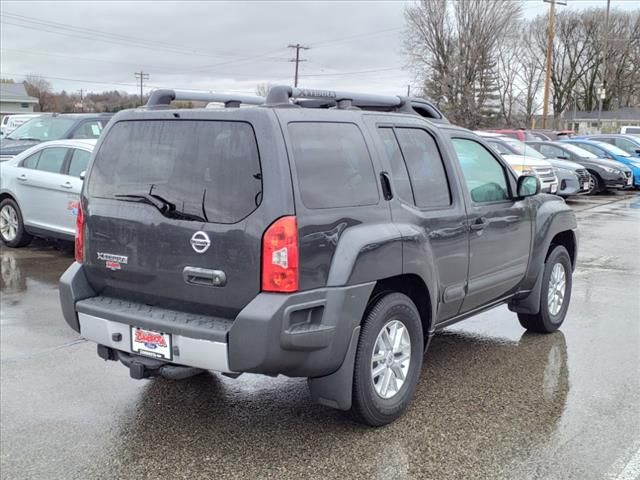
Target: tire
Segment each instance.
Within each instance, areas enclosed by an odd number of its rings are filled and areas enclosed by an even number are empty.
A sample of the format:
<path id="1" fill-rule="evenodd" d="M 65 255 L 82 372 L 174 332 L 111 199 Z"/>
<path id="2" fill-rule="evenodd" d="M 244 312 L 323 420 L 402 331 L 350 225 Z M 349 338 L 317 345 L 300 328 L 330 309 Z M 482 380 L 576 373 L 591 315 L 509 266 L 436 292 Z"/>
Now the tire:
<path id="1" fill-rule="evenodd" d="M 542 282 L 539 313 L 535 314 L 518 314 L 518 318 L 522 326 L 529 331 L 539 333 L 550 333 L 556 331 L 563 323 L 569 306 L 572 286 L 572 268 L 570 255 L 564 246 L 556 246 L 549 255 L 545 263 Z M 561 296 L 557 290 L 550 290 L 553 285 L 558 286 L 561 282 L 561 275 L 564 275 L 564 289 Z"/>
<path id="2" fill-rule="evenodd" d="M 422 367 L 424 340 L 421 318 L 415 305 L 406 295 L 399 293 L 390 293 L 376 299 L 367 311 L 362 325 L 355 359 L 352 402 L 352 412 L 359 422 L 372 426 L 382 426 L 399 418 L 405 411 L 413 398 Z M 387 352 L 386 357 L 379 347 L 385 345 L 383 329 L 387 332 L 386 339 L 393 341 L 394 333 L 398 335 L 397 348 Z M 383 369 L 384 373 L 374 376 L 373 368 Z M 373 360 L 374 351 L 378 356 L 384 360 Z M 408 360 L 402 360 L 407 355 Z M 385 391 L 385 378 L 387 387 Z"/>
<path id="3" fill-rule="evenodd" d="M 595 172 L 590 172 L 590 190 L 588 194 L 593 195 L 601 193 L 607 189 L 604 188 L 604 184 L 601 178 Z"/>
<path id="4" fill-rule="evenodd" d="M 0 238 L 5 245 L 16 248 L 25 246 L 29 244 L 33 237 L 25 231 L 22 215 L 17 203 L 12 198 L 5 198 L 0 204 Z"/>

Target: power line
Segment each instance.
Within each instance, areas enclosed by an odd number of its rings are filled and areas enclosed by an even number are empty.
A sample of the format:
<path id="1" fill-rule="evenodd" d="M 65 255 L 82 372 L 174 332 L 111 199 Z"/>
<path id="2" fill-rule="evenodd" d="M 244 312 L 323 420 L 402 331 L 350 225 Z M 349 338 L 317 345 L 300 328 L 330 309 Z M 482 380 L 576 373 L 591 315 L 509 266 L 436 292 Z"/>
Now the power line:
<path id="1" fill-rule="evenodd" d="M 303 74 L 299 77 L 311 77 L 334 76 L 342 76 L 364 74 L 381 72 L 394 70 L 398 70 L 402 68 L 401 66 L 397 66 L 393 67 L 388 67 L 377 69 L 357 71 L 343 72 L 329 73 Z"/>
<path id="2" fill-rule="evenodd" d="M 143 87 L 144 81 L 149 79 L 149 74 L 141 70 L 140 72 L 135 72 L 135 78 L 139 80 L 140 84 L 140 104 L 142 105 L 144 104 L 143 99 Z"/>
<path id="3" fill-rule="evenodd" d="M 0 17 L 5 17 L 11 20 L 55 29 L 62 28 L 81 35 L 89 35 L 89 39 L 114 43 L 131 45 L 158 50 L 166 51 L 168 50 L 178 53 L 188 54 L 211 57 L 229 57 L 248 58 L 247 56 L 225 53 L 213 53 L 195 49 L 191 47 L 178 45 L 171 43 L 111 33 L 48 20 L 5 12 L 1 12 Z M 68 32 L 55 30 L 46 30 L 47 32 L 56 33 L 63 35 L 76 36 Z M 25 28 L 34 28 L 28 26 L 4 21 L 8 24 Z"/>
<path id="4" fill-rule="evenodd" d="M 383 35 L 393 32 L 398 31 L 402 29 L 402 27 L 397 27 L 374 32 L 370 32 L 349 36 L 336 39 L 332 40 L 324 41 L 319 43 L 315 43 L 311 42 L 312 48 L 320 48 L 329 45 L 359 39 L 366 38 Z"/>
<path id="5" fill-rule="evenodd" d="M 299 63 L 307 60 L 305 59 L 300 59 L 300 50 L 307 50 L 310 48 L 302 45 L 298 43 L 294 45 L 289 43 L 288 48 L 292 48 L 296 51 L 295 55 L 295 59 L 290 59 L 289 62 L 295 62 L 294 85 L 297 89 L 298 83 Z"/>

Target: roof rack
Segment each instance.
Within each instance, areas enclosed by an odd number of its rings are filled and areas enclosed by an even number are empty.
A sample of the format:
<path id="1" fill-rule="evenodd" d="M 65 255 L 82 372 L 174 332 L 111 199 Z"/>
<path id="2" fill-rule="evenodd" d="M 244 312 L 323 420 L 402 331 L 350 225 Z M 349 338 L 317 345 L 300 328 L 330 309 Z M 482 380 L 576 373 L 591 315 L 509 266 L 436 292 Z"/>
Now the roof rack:
<path id="1" fill-rule="evenodd" d="M 145 107 L 150 109 L 167 108 L 173 100 L 223 103 L 226 108 L 238 108 L 240 104 L 255 105 L 261 105 L 265 103 L 265 98 L 260 96 L 253 96 L 204 92 L 193 92 L 169 89 L 160 89 L 152 92 Z"/>
<path id="2" fill-rule="evenodd" d="M 301 89 L 288 86 L 275 86 L 270 89 L 267 97 L 217 93 L 199 92 L 193 92 L 169 89 L 162 89 L 153 91 L 146 105 L 147 109 L 155 109 L 168 108 L 171 102 L 175 100 L 223 103 L 226 108 L 238 108 L 241 104 L 254 105 L 261 105 L 266 107 L 321 108 L 332 108 L 345 110 L 356 109 L 375 111 L 405 113 L 417 115 L 427 118 L 433 121 L 448 123 L 447 119 L 433 103 L 422 98 L 372 94 L 353 92 L 312 89 Z"/>
<path id="3" fill-rule="evenodd" d="M 270 89 L 264 106 L 281 107 L 294 106 L 311 108 L 361 109 L 365 110 L 404 113 L 418 115 L 436 121 L 448 123 L 441 111 L 430 101 L 424 98 L 370 94 L 354 92 L 293 88 L 289 86 L 275 86 Z"/>

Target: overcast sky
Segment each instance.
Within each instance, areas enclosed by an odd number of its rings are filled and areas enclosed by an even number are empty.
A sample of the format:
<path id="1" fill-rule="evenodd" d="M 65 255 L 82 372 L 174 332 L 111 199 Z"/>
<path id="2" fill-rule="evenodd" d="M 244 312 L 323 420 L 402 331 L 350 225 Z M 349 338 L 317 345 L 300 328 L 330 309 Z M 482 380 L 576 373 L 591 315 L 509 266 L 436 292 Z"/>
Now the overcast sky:
<path id="1" fill-rule="evenodd" d="M 404 1 L 309 2 L 138 1 L 49 1 L 41 2 L 1 0 L 1 76 L 21 80 L 28 74 L 37 74 L 48 79 L 56 90 L 76 91 L 116 89 L 137 92 L 134 71 L 142 70 L 150 74 L 145 91 L 159 87 L 255 93 L 256 85 L 263 82 L 293 84 L 294 63 L 288 62 L 295 52 L 286 46 L 295 42 L 311 48 L 300 55 L 307 60 L 300 64 L 300 86 L 397 94 L 404 93 L 413 76 L 403 69 L 402 40 Z M 540 0 L 525 0 L 524 13 L 528 18 L 544 12 L 549 7 Z M 568 0 L 568 6 L 559 8 L 583 8 L 606 5 L 606 0 Z M 628 9 L 637 8 L 636 0 L 612 0 L 612 7 Z"/>

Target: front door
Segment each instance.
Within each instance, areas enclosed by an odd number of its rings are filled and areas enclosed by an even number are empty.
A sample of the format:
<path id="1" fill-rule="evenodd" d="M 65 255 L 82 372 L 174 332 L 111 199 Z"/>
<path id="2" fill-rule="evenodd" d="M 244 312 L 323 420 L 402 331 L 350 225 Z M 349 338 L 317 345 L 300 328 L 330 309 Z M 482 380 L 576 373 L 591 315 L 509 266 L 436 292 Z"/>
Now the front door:
<path id="1" fill-rule="evenodd" d="M 476 139 L 454 131 L 452 140 L 463 173 L 468 195 L 469 260 L 468 279 L 466 290 L 466 296 L 461 309 L 461 313 L 467 312 L 505 296 L 512 292 L 524 277 L 529 260 L 532 231 L 531 208 L 527 199 L 517 200 L 513 194 L 515 187 L 515 176 L 507 165 Z"/>

